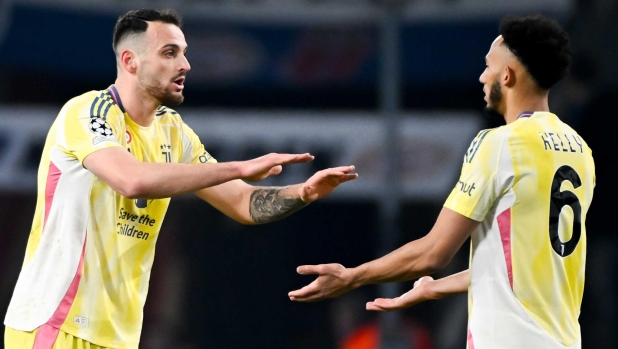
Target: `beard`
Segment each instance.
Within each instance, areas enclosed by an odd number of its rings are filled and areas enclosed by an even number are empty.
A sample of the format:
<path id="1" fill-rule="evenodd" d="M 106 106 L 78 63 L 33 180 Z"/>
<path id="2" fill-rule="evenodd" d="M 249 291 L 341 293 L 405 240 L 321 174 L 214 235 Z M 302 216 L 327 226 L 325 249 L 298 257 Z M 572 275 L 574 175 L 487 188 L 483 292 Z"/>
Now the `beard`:
<path id="1" fill-rule="evenodd" d="M 489 95 L 489 101 L 486 106 L 484 110 L 485 114 L 491 117 L 497 117 L 504 118 L 503 114 L 498 111 L 497 108 L 498 104 L 502 101 L 503 96 L 500 84 L 498 81 L 494 81 L 491 87 Z"/>
<path id="2" fill-rule="evenodd" d="M 179 105 L 184 101 L 184 97 L 182 94 L 182 90 L 180 93 L 176 93 L 171 90 L 171 87 L 166 87 L 155 78 L 151 75 L 147 75 L 139 78 L 139 82 L 151 96 L 155 98 L 163 105 Z M 178 77 L 174 78 L 177 79 Z"/>

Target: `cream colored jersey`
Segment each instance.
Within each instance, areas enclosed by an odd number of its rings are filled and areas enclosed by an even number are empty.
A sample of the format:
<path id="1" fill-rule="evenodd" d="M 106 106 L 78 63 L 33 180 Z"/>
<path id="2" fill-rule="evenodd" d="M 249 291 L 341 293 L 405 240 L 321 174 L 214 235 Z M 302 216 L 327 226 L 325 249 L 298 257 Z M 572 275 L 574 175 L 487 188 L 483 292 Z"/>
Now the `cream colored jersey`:
<path id="1" fill-rule="evenodd" d="M 113 348 L 138 348 L 143 312 L 158 234 L 170 199 L 134 200 L 123 197 L 82 165 L 84 158 L 96 151 L 112 147 L 123 147 L 139 161 L 163 163 L 209 163 L 216 162 L 205 150 L 198 137 L 181 119 L 176 111 L 160 106 L 152 126 L 143 127 L 133 122 L 125 112 L 115 87 L 102 91 L 92 91 L 71 100 L 63 107 L 48 134 L 38 173 L 38 200 L 23 266 L 5 320 L 5 326 L 22 331 L 31 331 L 44 324 L 48 324 L 69 334 L 101 346 Z"/>
<path id="2" fill-rule="evenodd" d="M 481 223 L 472 235 L 470 265 L 468 348 L 483 349 L 548 349 L 581 348 L 580 329 L 578 321 L 583 293 L 586 250 L 585 218 L 591 203 L 595 181 L 594 165 L 590 148 L 576 132 L 550 112 L 526 112 L 509 125 L 479 132 L 465 155 L 460 179 L 445 203 L 446 207 Z"/>

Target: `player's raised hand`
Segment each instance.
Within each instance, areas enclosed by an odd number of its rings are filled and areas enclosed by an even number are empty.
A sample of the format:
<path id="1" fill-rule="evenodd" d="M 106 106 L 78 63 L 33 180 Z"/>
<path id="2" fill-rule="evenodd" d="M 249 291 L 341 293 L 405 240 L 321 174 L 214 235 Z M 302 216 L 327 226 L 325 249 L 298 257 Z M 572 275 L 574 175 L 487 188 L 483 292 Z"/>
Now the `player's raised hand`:
<path id="1" fill-rule="evenodd" d="M 380 298 L 376 299 L 372 302 L 366 302 L 366 310 L 381 311 L 389 311 L 407 308 L 425 301 L 438 298 L 431 286 L 435 281 L 431 276 L 425 276 L 416 281 L 412 289 L 399 297 L 390 299 L 388 298 Z"/>
<path id="2" fill-rule="evenodd" d="M 282 170 L 282 165 L 297 163 L 303 163 L 308 162 L 314 159 L 314 157 L 308 153 L 302 154 L 287 154 L 272 153 L 250 160 L 244 161 L 240 163 L 241 169 L 241 174 L 240 178 L 252 182 L 260 181 L 272 175 L 278 175 Z"/>
<path id="3" fill-rule="evenodd" d="M 342 167 L 331 168 L 319 171 L 311 177 L 302 185 L 301 198 L 304 202 L 309 203 L 328 195 L 339 185 L 345 182 L 358 178 L 358 174 L 354 173 L 350 173 L 356 168 L 353 166 L 340 166 Z"/>
<path id="4" fill-rule="evenodd" d="M 346 268 L 340 264 L 323 264 L 321 265 L 307 265 L 298 267 L 297 272 L 302 275 L 319 274 L 318 278 L 308 285 L 298 290 L 292 291 L 288 294 L 290 300 L 295 301 L 308 302 L 317 301 L 328 298 L 336 297 L 354 288 L 351 277 Z"/>

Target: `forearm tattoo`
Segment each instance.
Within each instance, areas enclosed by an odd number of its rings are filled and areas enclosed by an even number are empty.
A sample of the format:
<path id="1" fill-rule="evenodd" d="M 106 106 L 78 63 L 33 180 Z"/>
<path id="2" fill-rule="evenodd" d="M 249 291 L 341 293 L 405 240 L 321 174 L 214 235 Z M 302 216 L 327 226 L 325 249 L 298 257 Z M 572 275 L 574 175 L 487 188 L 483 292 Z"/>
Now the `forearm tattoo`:
<path id="1" fill-rule="evenodd" d="M 298 210 L 307 205 L 307 203 L 303 202 L 300 197 L 296 197 L 290 194 L 289 187 L 273 187 L 271 188 L 257 189 L 251 194 L 249 206 L 250 215 L 255 223 L 266 223 L 281 219 L 286 217 Z"/>

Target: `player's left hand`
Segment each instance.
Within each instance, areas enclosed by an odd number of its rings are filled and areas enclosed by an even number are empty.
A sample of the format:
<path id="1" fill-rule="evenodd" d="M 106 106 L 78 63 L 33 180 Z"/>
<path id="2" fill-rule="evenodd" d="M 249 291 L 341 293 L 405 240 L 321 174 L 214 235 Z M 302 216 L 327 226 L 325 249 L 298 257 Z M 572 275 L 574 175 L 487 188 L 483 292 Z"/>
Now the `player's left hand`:
<path id="1" fill-rule="evenodd" d="M 425 276 L 416 281 L 412 289 L 399 297 L 390 299 L 388 298 L 380 298 L 376 299 L 372 302 L 366 302 L 366 310 L 381 311 L 389 311 L 407 308 L 428 300 L 437 298 L 431 287 L 435 280 L 429 276 Z"/>
<path id="2" fill-rule="evenodd" d="M 317 172 L 302 185 L 300 197 L 304 202 L 309 203 L 329 195 L 336 187 L 342 183 L 358 178 L 358 174 L 354 173 L 350 173 L 356 168 L 353 166 L 341 166 L 343 167 L 330 168 Z"/>
<path id="3" fill-rule="evenodd" d="M 325 264 L 321 265 L 307 265 L 298 267 L 297 272 L 302 275 L 319 274 L 318 278 L 308 285 L 298 290 L 292 291 L 288 293 L 290 300 L 295 301 L 308 302 L 317 301 L 328 298 L 336 297 L 354 288 L 352 285 L 352 278 L 348 269 L 340 264 Z"/>

